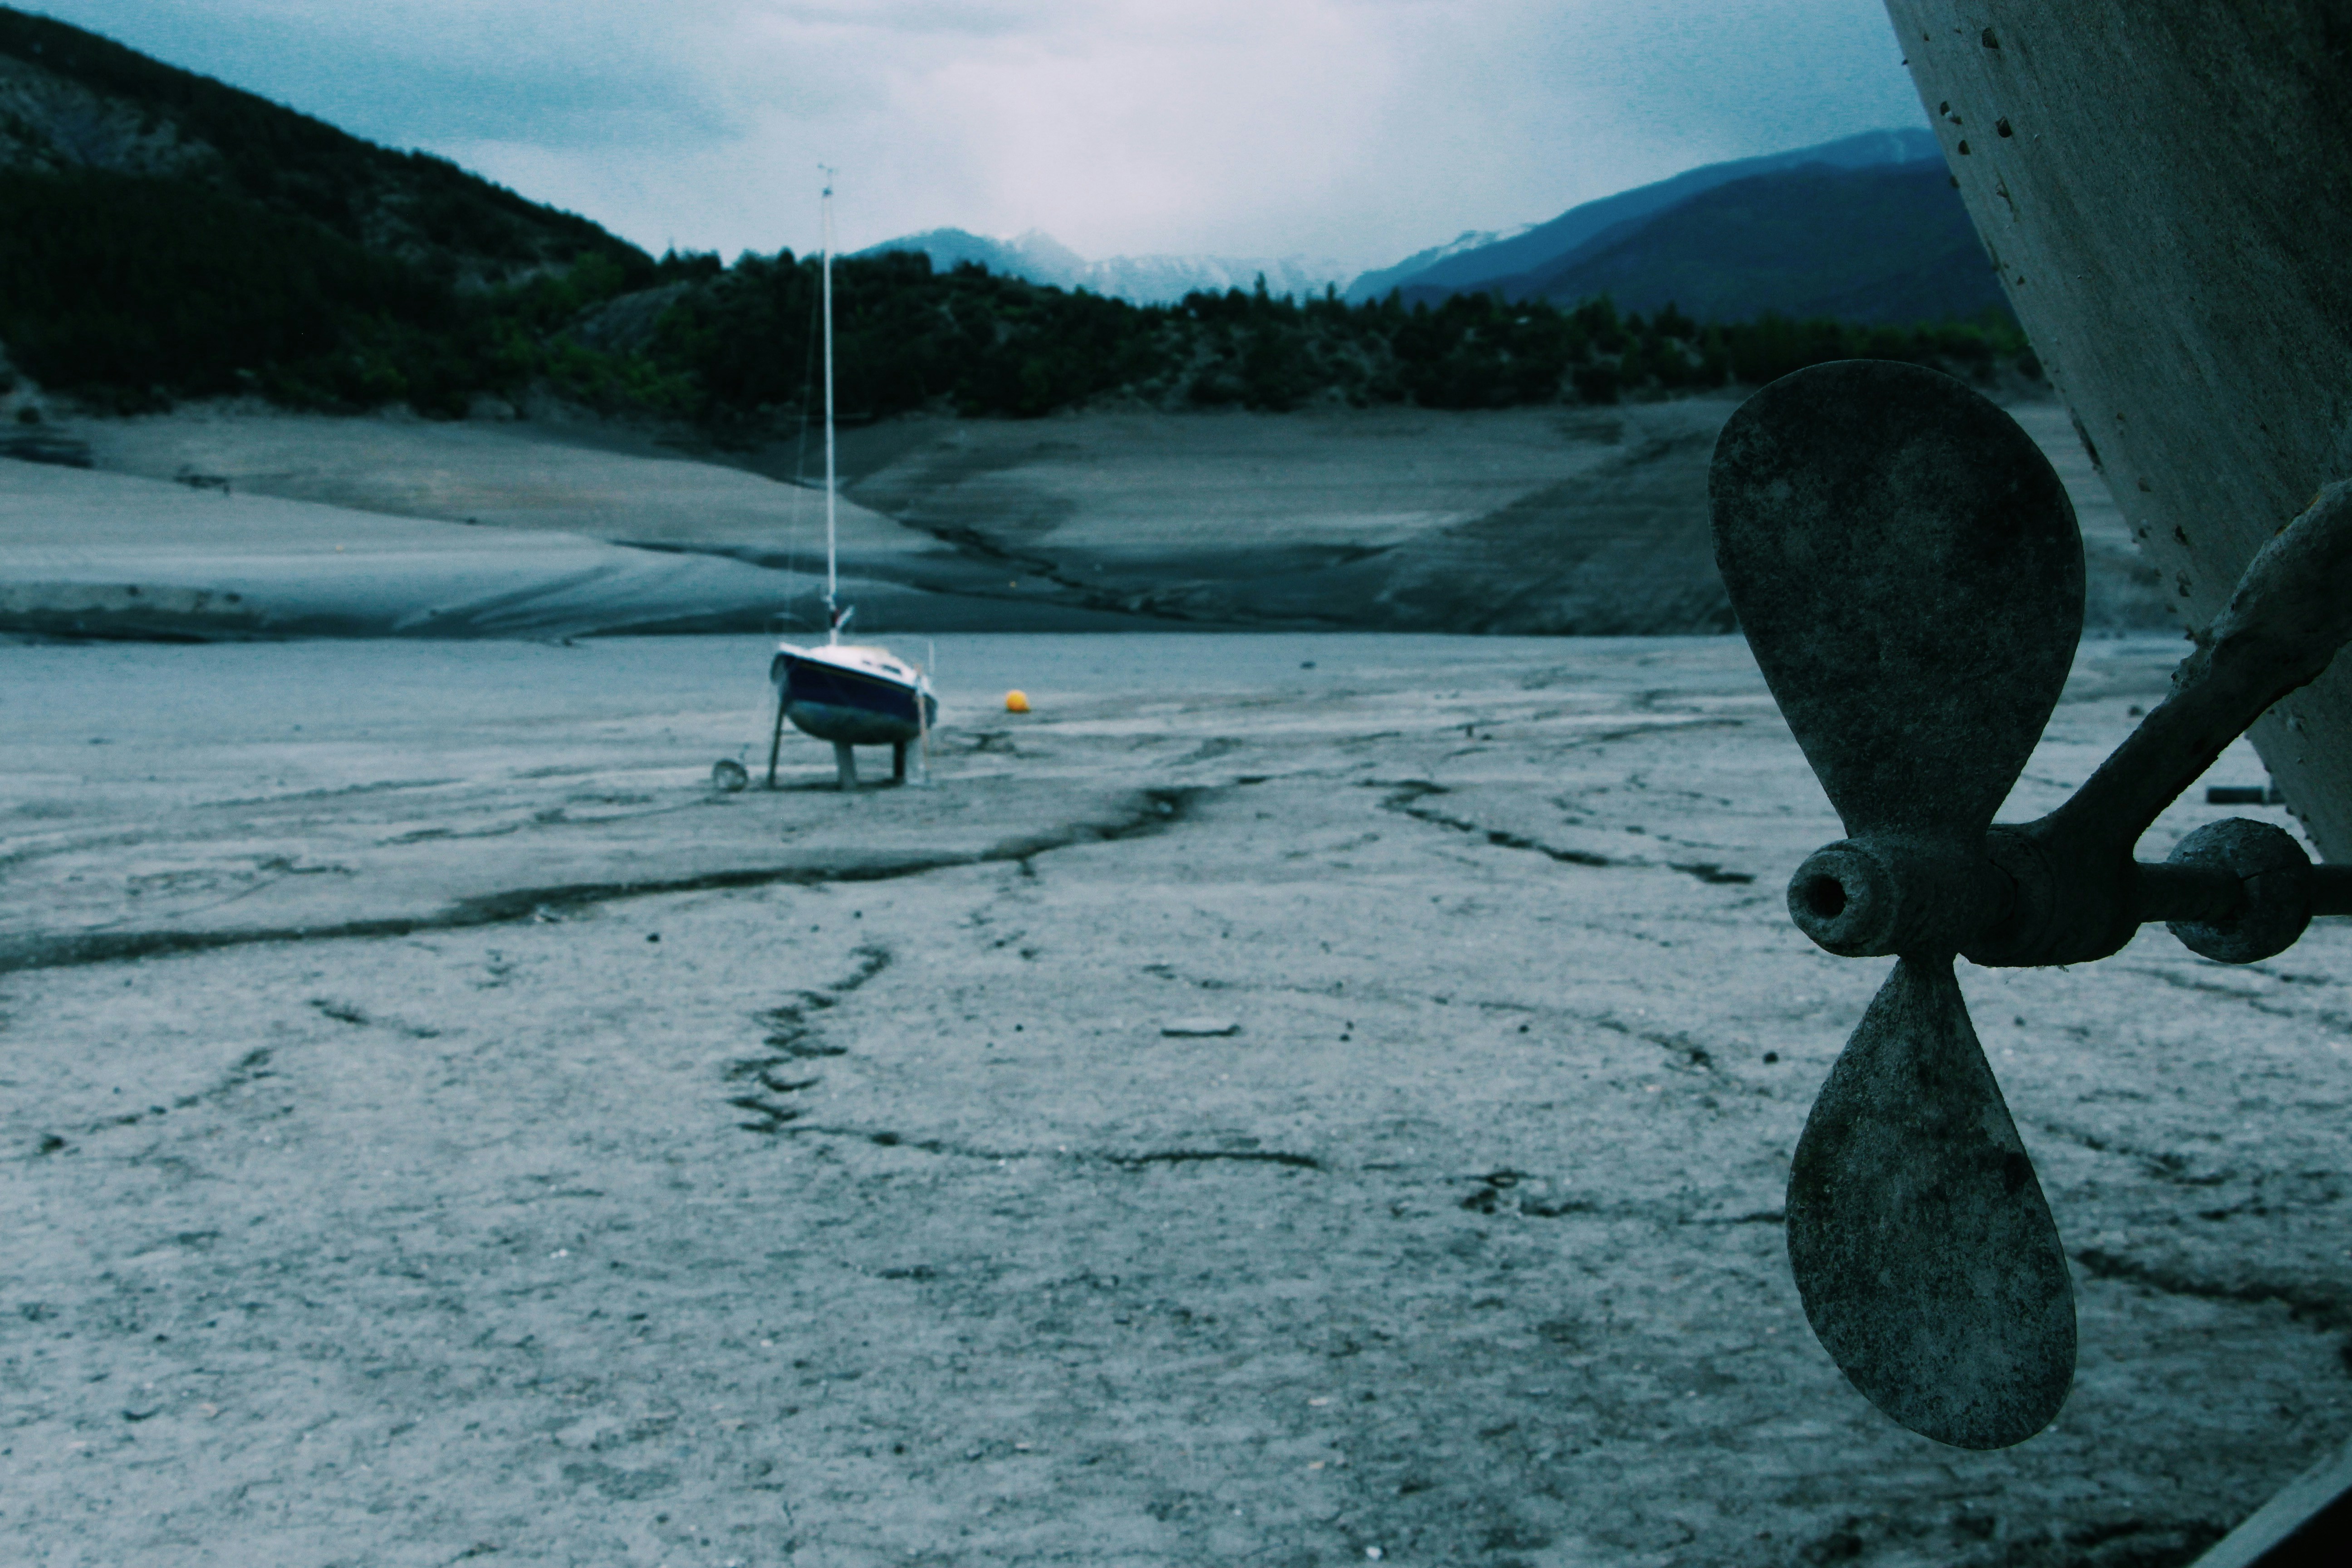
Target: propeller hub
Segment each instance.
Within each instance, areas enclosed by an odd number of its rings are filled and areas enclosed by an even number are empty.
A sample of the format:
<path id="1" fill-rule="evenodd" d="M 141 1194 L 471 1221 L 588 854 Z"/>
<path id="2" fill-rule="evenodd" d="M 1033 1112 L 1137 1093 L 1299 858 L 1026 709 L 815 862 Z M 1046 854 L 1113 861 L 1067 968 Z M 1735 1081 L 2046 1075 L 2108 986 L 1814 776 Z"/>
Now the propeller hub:
<path id="1" fill-rule="evenodd" d="M 1974 934 L 2003 918 L 2014 894 L 2008 879 L 1980 853 L 1973 856 L 1940 843 L 1887 837 L 1845 839 L 1820 848 L 1799 866 L 1788 887 L 1788 906 L 1793 922 L 1821 947 L 1840 956 L 1861 957 L 1910 952 L 1955 952 L 1967 945 Z"/>

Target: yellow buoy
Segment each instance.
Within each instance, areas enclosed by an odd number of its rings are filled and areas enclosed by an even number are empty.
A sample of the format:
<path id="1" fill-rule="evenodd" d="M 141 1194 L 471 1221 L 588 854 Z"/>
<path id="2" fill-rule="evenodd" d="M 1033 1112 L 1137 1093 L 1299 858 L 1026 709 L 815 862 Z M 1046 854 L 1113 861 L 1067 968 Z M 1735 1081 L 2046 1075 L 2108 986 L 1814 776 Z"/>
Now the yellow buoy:
<path id="1" fill-rule="evenodd" d="M 1017 713 L 1024 713 L 1030 711 L 1030 703 L 1024 692 L 1015 689 L 1008 692 L 1003 700 L 1007 711 Z"/>

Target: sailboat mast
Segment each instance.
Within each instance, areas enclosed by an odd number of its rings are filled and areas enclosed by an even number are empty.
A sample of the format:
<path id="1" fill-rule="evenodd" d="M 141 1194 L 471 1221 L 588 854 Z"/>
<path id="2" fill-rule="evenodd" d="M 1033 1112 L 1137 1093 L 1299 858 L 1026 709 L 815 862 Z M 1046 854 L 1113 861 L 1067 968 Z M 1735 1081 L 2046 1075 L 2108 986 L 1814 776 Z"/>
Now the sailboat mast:
<path id="1" fill-rule="evenodd" d="M 832 169 L 825 169 L 826 180 L 822 197 L 822 289 L 824 396 L 825 511 L 827 551 L 827 584 L 825 599 L 829 644 L 838 643 L 836 520 L 835 515 L 836 465 L 835 460 L 834 349 L 831 269 L 834 244 Z"/>

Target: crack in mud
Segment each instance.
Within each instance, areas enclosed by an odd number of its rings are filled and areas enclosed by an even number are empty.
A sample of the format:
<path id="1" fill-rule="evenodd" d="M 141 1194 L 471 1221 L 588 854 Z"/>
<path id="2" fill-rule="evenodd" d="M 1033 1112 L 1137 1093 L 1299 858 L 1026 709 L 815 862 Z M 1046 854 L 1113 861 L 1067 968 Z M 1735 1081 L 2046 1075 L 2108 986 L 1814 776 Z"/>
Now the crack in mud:
<path id="1" fill-rule="evenodd" d="M 555 911 L 649 896 L 791 885 L 806 886 L 892 880 L 978 865 L 1021 861 L 1049 851 L 1085 843 L 1118 841 L 1154 834 L 1183 820 L 1193 801 L 1216 786 L 1138 790 L 1118 819 L 1108 823 L 1077 823 L 1049 832 L 1005 839 L 979 851 L 928 854 L 870 863 L 746 868 L 667 879 L 552 885 L 472 896 L 424 915 L 343 921 L 317 926 L 197 931 L 90 931 L 0 937 L 0 973 L 72 967 L 260 943 L 398 937 L 509 923 Z"/>
<path id="2" fill-rule="evenodd" d="M 2189 1156 L 2168 1152 L 2152 1152 L 2137 1148 L 2060 1122 L 2046 1120 L 2038 1124 L 2044 1132 L 2092 1152 L 2111 1154 L 2138 1162 L 2151 1178 L 2175 1185 L 2191 1187 L 2219 1186 L 2233 1179 L 2236 1173 L 2228 1169 L 2191 1173 L 2192 1161 Z"/>
<path id="3" fill-rule="evenodd" d="M 1714 862 L 1670 863 L 1669 868 L 1688 875 L 1711 885 L 1746 885 L 1754 883 L 1757 879 L 1754 874 L 1729 870 Z"/>
<path id="4" fill-rule="evenodd" d="M 1685 1070 L 1717 1074 L 1721 1071 L 1712 1053 L 1682 1031 L 1670 1035 L 1656 1031 L 1638 1029 L 1612 1016 L 1585 1020 L 1594 1026 L 1654 1046 L 1681 1058 L 1668 1064 L 1670 1070 Z"/>
<path id="5" fill-rule="evenodd" d="M 1492 1215 L 1506 1206 L 1506 1195 L 1526 1180 L 1528 1173 L 1504 1167 L 1475 1179 L 1479 1184 L 1457 1206 L 1471 1213 Z M 1592 1200 L 1577 1197 L 1550 1199 L 1522 1194 L 1507 1201 L 1511 1210 L 1536 1217 L 1555 1217 L 1599 1212 L 1600 1205 Z"/>
<path id="6" fill-rule="evenodd" d="M 1696 729 L 1743 728 L 1748 721 L 1742 718 L 1672 714 L 1654 721 L 1603 730 L 1597 729 L 1558 738 L 1539 737 L 1533 742 L 1547 752 L 1570 751 L 1662 734 L 1678 735 Z"/>
<path id="7" fill-rule="evenodd" d="M 724 1077 L 730 1083 L 752 1079 L 766 1093 L 746 1092 L 730 1097 L 726 1102 L 761 1119 L 738 1124 L 746 1131 L 773 1136 L 803 1113 L 781 1099 L 767 1098 L 798 1093 L 822 1083 L 822 1075 L 797 1079 L 780 1076 L 778 1069 L 810 1058 L 846 1055 L 846 1047 L 825 1042 L 808 1014 L 831 1009 L 887 970 L 894 960 L 888 949 L 867 943 L 853 951 L 858 965 L 848 977 L 830 986 L 793 993 L 798 1000 L 757 1015 L 755 1019 L 770 1030 L 763 1042 L 774 1055 L 740 1059 L 729 1065 Z"/>
<path id="8" fill-rule="evenodd" d="M 234 1063 L 219 1081 L 207 1089 L 176 1097 L 165 1104 L 158 1104 L 84 1124 L 79 1130 L 85 1136 L 140 1124 L 176 1110 L 187 1110 L 221 1100 L 255 1082 L 276 1075 L 269 1068 L 274 1055 L 269 1047 L 255 1047 Z M 70 1145 L 63 1136 L 51 1132 L 43 1134 L 36 1145 L 37 1154 L 46 1155 L 69 1151 Z"/>
<path id="9" fill-rule="evenodd" d="M 2223 1283 L 2164 1265 L 2148 1264 L 2100 1248 L 2087 1247 L 2071 1254 L 2074 1261 L 2095 1279 L 2137 1284 L 2168 1295 L 2253 1305 L 2275 1301 L 2286 1306 L 2294 1321 L 2329 1331 L 2352 1328 L 2352 1291 L 2279 1279 Z M 2352 1364 L 2352 1347 L 2347 1347 L 2347 1364 Z"/>
<path id="10" fill-rule="evenodd" d="M 354 1026 L 388 1028 L 413 1039 L 438 1038 L 441 1031 L 432 1027 L 371 1015 L 354 1004 L 326 997 L 312 997 L 309 1005 L 327 1018 Z"/>
<path id="11" fill-rule="evenodd" d="M 1665 1226 L 1727 1226 L 1786 1224 L 1782 1209 L 1759 1209 L 1733 1215 L 1706 1215 L 1653 1203 L 1609 1204 L 1593 1197 L 1557 1191 L 1549 1181 L 1507 1167 L 1468 1179 L 1477 1184 L 1456 1205 L 1464 1211 L 1487 1216 L 1515 1214 L 1532 1218 L 1587 1217 L 1608 1220 L 1636 1219 Z M 1541 1179 L 1540 1187 L 1527 1191 L 1524 1184 Z"/>
<path id="12" fill-rule="evenodd" d="M 1380 803 L 1382 809 L 1392 811 L 1427 824 L 1481 837 L 1494 846 L 1541 853 L 1559 862 L 1600 868 L 1615 867 L 1619 862 L 1593 853 L 1556 848 L 1528 837 L 1496 829 L 1488 829 L 1470 821 L 1419 805 L 1427 797 L 1451 793 L 1444 786 L 1426 781 L 1408 781 L 1393 789 Z"/>
<path id="13" fill-rule="evenodd" d="M 463 783 L 459 778 L 437 778 L 430 779 L 380 781 L 257 796 L 230 798 L 205 803 L 201 810 L 222 810 L 286 805 L 395 792 L 442 787 Z"/>
<path id="14" fill-rule="evenodd" d="M 910 1140 L 895 1131 L 835 1125 L 805 1124 L 777 1129 L 786 1134 L 847 1138 L 886 1148 L 905 1148 L 918 1152 L 977 1160 L 1003 1162 L 1037 1158 L 1035 1150 L 989 1150 L 951 1143 L 944 1140 Z"/>
<path id="15" fill-rule="evenodd" d="M 2230 1525 L 2208 1520 L 2115 1519 L 2071 1528 L 2058 1526 L 2002 1528 L 2005 1522 L 1990 1511 L 1962 1509 L 1941 1533 L 1916 1522 L 1853 1515 L 1803 1542 L 1792 1556 L 1773 1555 L 1772 1561 L 1820 1565 L 1878 1557 L 1889 1546 L 1899 1560 L 1947 1563 L 1953 1568 L 2086 1568 L 2095 1563 L 2118 1568 L 2147 1568 L 2203 1560 L 2201 1554 L 2229 1532 Z"/>
<path id="16" fill-rule="evenodd" d="M 2219 984 L 2151 965 L 2138 965 L 2126 971 L 2152 978 L 2176 988 L 2221 996 L 2243 1005 L 2256 1013 L 2270 1016 L 2300 1020 L 2308 1018 L 2310 1015 L 2270 1003 L 2257 993 L 2242 987 Z M 2339 1024 L 2341 1019 L 2329 1019 Z"/>
<path id="17" fill-rule="evenodd" d="M 1562 848 L 1526 835 L 1485 826 L 1466 819 L 1422 806 L 1420 803 L 1428 797 L 1450 793 L 1445 787 L 1428 781 L 1413 780 L 1392 787 L 1381 803 L 1381 807 L 1433 826 L 1480 837 L 1492 846 L 1542 854 L 1557 862 L 1595 868 L 1658 868 L 1662 863 L 1640 859 L 1619 860 L 1591 852 Z M 1716 862 L 1665 862 L 1663 868 L 1691 876 L 1711 885 L 1747 885 L 1757 880 L 1753 874 L 1727 869 Z"/>
<path id="18" fill-rule="evenodd" d="M 1265 1165 L 1324 1172 L 1327 1167 L 1314 1156 L 1285 1151 L 1171 1149 L 1135 1153 L 1079 1151 L 996 1150 L 977 1148 L 938 1139 L 910 1139 L 895 1131 L 835 1125 L 805 1124 L 775 1129 L 784 1134 L 849 1138 L 884 1148 L 899 1148 L 950 1157 L 1003 1163 L 1017 1160 L 1050 1160 L 1101 1164 L 1133 1170 L 1151 1165 L 1225 1163 Z"/>
<path id="19" fill-rule="evenodd" d="M 1110 1163 L 1132 1168 L 1156 1163 L 1183 1163 L 1222 1161 L 1274 1164 L 1318 1171 L 1324 1168 L 1319 1161 L 1311 1156 L 1280 1151 L 1233 1151 L 1177 1149 L 1134 1155 L 1100 1154 L 1087 1156 Z"/>

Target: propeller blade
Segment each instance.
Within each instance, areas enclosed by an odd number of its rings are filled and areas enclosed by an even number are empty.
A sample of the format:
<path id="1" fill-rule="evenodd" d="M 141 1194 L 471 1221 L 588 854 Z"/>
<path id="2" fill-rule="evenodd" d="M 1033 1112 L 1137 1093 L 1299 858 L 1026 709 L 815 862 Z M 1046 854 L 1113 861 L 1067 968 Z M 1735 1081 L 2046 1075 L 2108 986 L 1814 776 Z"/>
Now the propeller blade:
<path id="1" fill-rule="evenodd" d="M 1845 361 L 1802 369 L 1758 392 L 1726 424 L 1713 457 L 1709 483 L 1716 557 L 1739 621 L 1780 709 L 1851 836 L 1903 835 L 1974 843 L 2020 774 L 2060 694 L 2082 627 L 2084 565 L 2071 503 L 2046 458 L 2005 412 L 1958 381 L 1928 369 L 1886 362 Z"/>
<path id="2" fill-rule="evenodd" d="M 1811 1111 L 1793 1161 L 1786 1210 L 1790 1258 L 1808 1317 L 1819 1340 L 1858 1390 L 1898 1423 L 1945 1444 L 1980 1450 L 2011 1446 L 2035 1435 L 2054 1417 L 2070 1389 L 2077 1345 L 2071 1281 L 2057 1231 L 2027 1154 L 1971 1026 L 1948 957 L 1902 957 L 1836 1062 Z"/>

